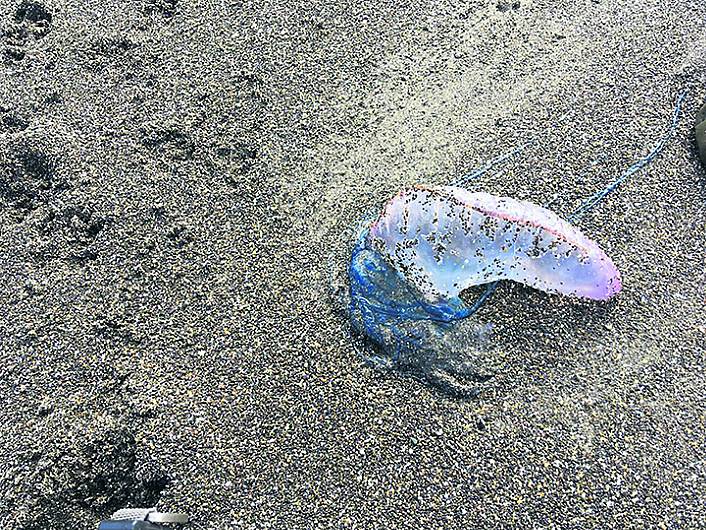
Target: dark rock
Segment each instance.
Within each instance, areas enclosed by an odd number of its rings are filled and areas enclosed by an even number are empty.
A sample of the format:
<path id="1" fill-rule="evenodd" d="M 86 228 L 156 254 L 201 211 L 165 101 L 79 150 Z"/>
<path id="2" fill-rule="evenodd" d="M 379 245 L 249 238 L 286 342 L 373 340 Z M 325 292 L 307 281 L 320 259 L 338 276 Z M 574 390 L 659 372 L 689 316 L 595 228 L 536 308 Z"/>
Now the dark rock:
<path id="1" fill-rule="evenodd" d="M 697 115 L 695 131 L 696 140 L 697 142 L 702 163 L 706 166 L 706 103 L 699 111 Z"/>

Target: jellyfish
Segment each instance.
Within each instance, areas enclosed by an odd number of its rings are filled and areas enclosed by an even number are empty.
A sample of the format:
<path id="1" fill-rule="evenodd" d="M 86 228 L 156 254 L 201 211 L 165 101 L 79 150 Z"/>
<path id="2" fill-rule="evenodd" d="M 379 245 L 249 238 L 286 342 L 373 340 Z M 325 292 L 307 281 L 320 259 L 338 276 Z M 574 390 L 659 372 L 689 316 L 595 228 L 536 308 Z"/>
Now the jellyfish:
<path id="1" fill-rule="evenodd" d="M 502 162 L 531 144 L 525 144 L 450 185 L 417 184 L 404 188 L 387 201 L 380 213 L 360 225 L 357 231 L 348 269 L 348 311 L 353 326 L 372 346 L 373 353 L 365 353 L 363 358 L 378 367 L 397 370 L 428 382 L 450 395 L 471 396 L 479 392 L 476 383 L 488 378 L 476 370 L 475 366 L 453 347 L 458 338 L 455 324 L 477 312 L 492 294 L 500 281 L 512 281 L 550 293 L 597 301 L 609 300 L 622 290 L 621 273 L 607 254 L 575 225 L 585 213 L 592 209 L 625 180 L 655 159 L 664 148 L 676 129 L 686 91 L 677 98 L 669 130 L 647 156 L 637 161 L 611 183 L 587 199 L 565 219 L 547 208 L 530 202 L 466 189 L 468 183 L 494 165 Z M 486 288 L 474 303 L 466 302 L 460 294 L 476 286 Z M 487 334 L 487 326 L 478 324 L 476 338 Z"/>

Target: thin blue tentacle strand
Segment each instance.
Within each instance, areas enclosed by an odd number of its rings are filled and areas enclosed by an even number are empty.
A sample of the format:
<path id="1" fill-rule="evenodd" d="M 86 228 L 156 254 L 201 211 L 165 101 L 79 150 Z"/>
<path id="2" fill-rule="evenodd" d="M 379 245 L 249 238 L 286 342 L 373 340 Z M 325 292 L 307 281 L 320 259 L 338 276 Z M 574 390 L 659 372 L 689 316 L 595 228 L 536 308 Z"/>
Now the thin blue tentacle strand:
<path id="1" fill-rule="evenodd" d="M 510 159 L 536 143 L 536 140 L 530 140 L 506 153 L 489 160 L 482 166 L 459 178 L 451 184 L 458 187 L 464 187 L 471 181 L 480 177 L 486 173 L 486 172 Z"/>
<path id="2" fill-rule="evenodd" d="M 453 186 L 464 187 L 470 182 L 482 176 L 490 170 L 509 160 L 522 152 L 526 149 L 537 144 L 537 139 L 533 138 L 505 153 L 489 160 L 480 167 L 475 169 L 469 173 L 460 177 L 451 183 Z M 554 122 L 547 128 L 553 128 L 565 120 L 573 112 L 567 112 Z"/>
<path id="3" fill-rule="evenodd" d="M 679 93 L 673 112 L 670 126 L 668 131 L 645 157 L 637 161 L 632 165 L 621 175 L 603 189 L 597 192 L 586 200 L 573 212 L 566 218 L 571 222 L 578 221 L 584 214 L 592 209 L 606 197 L 611 193 L 617 189 L 620 184 L 655 160 L 662 152 L 668 143 L 673 137 L 679 124 L 682 112 L 683 104 L 688 94 L 688 90 L 685 89 Z"/>

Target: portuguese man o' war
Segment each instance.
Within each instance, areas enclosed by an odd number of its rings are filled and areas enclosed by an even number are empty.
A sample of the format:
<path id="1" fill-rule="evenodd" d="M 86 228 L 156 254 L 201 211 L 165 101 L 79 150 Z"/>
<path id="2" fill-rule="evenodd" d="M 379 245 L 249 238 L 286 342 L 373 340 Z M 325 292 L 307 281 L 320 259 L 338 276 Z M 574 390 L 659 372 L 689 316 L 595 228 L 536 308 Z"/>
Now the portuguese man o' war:
<path id="1" fill-rule="evenodd" d="M 378 216 L 362 224 L 357 234 L 348 271 L 349 295 L 349 312 L 353 326 L 375 345 L 379 352 L 364 357 L 378 366 L 401 370 L 438 385 L 451 394 L 466 395 L 476 392 L 465 383 L 481 380 L 473 366 L 453 351 L 447 339 L 453 333 L 454 323 L 475 313 L 493 292 L 499 280 L 512 280 L 543 291 L 592 300 L 608 300 L 622 289 L 620 273 L 612 261 L 598 245 L 572 224 L 614 190 L 620 183 L 655 159 L 675 132 L 686 92 L 682 92 L 677 101 L 669 131 L 646 157 L 638 161 L 609 185 L 589 198 L 565 220 L 547 208 L 525 201 L 468 190 L 459 186 L 416 185 L 405 188 L 388 201 Z M 474 286 L 486 286 L 485 292 L 473 303 L 464 302 L 460 293 Z M 487 169 L 490 165 L 456 182 L 464 184 Z M 507 155 L 494 160 L 505 160 Z"/>

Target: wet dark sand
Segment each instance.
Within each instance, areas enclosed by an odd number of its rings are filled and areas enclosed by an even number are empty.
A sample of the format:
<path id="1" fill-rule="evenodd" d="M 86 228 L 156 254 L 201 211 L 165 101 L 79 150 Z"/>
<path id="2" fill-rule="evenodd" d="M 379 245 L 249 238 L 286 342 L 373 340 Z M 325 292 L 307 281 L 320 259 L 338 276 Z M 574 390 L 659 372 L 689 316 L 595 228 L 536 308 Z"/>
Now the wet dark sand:
<path id="1" fill-rule="evenodd" d="M 689 0 L 461 2 L 239 3 L 175 0 L 47 1 L 39 5 L 0 1 L 0 405 L 0 527 L 18 529 L 92 528 L 117 507 L 152 504 L 193 515 L 193 529 L 295 528 L 706 528 L 706 387 L 704 364 L 706 333 L 706 179 L 692 135 L 693 118 L 706 96 L 706 4 Z M 532 137 L 538 146 L 476 182 L 480 190 L 546 203 L 563 215 L 645 153 L 665 131 L 676 93 L 691 87 L 683 122 L 665 153 L 582 221 L 580 227 L 606 250 L 622 271 L 625 290 L 612 304 L 584 304 L 504 284 L 476 320 L 495 324 L 493 338 L 479 356 L 494 375 L 474 401 L 452 400 L 414 380 L 373 372 L 355 354 L 346 321 L 328 295 L 331 272 L 345 267 L 343 231 L 407 183 L 443 183 Z"/>

